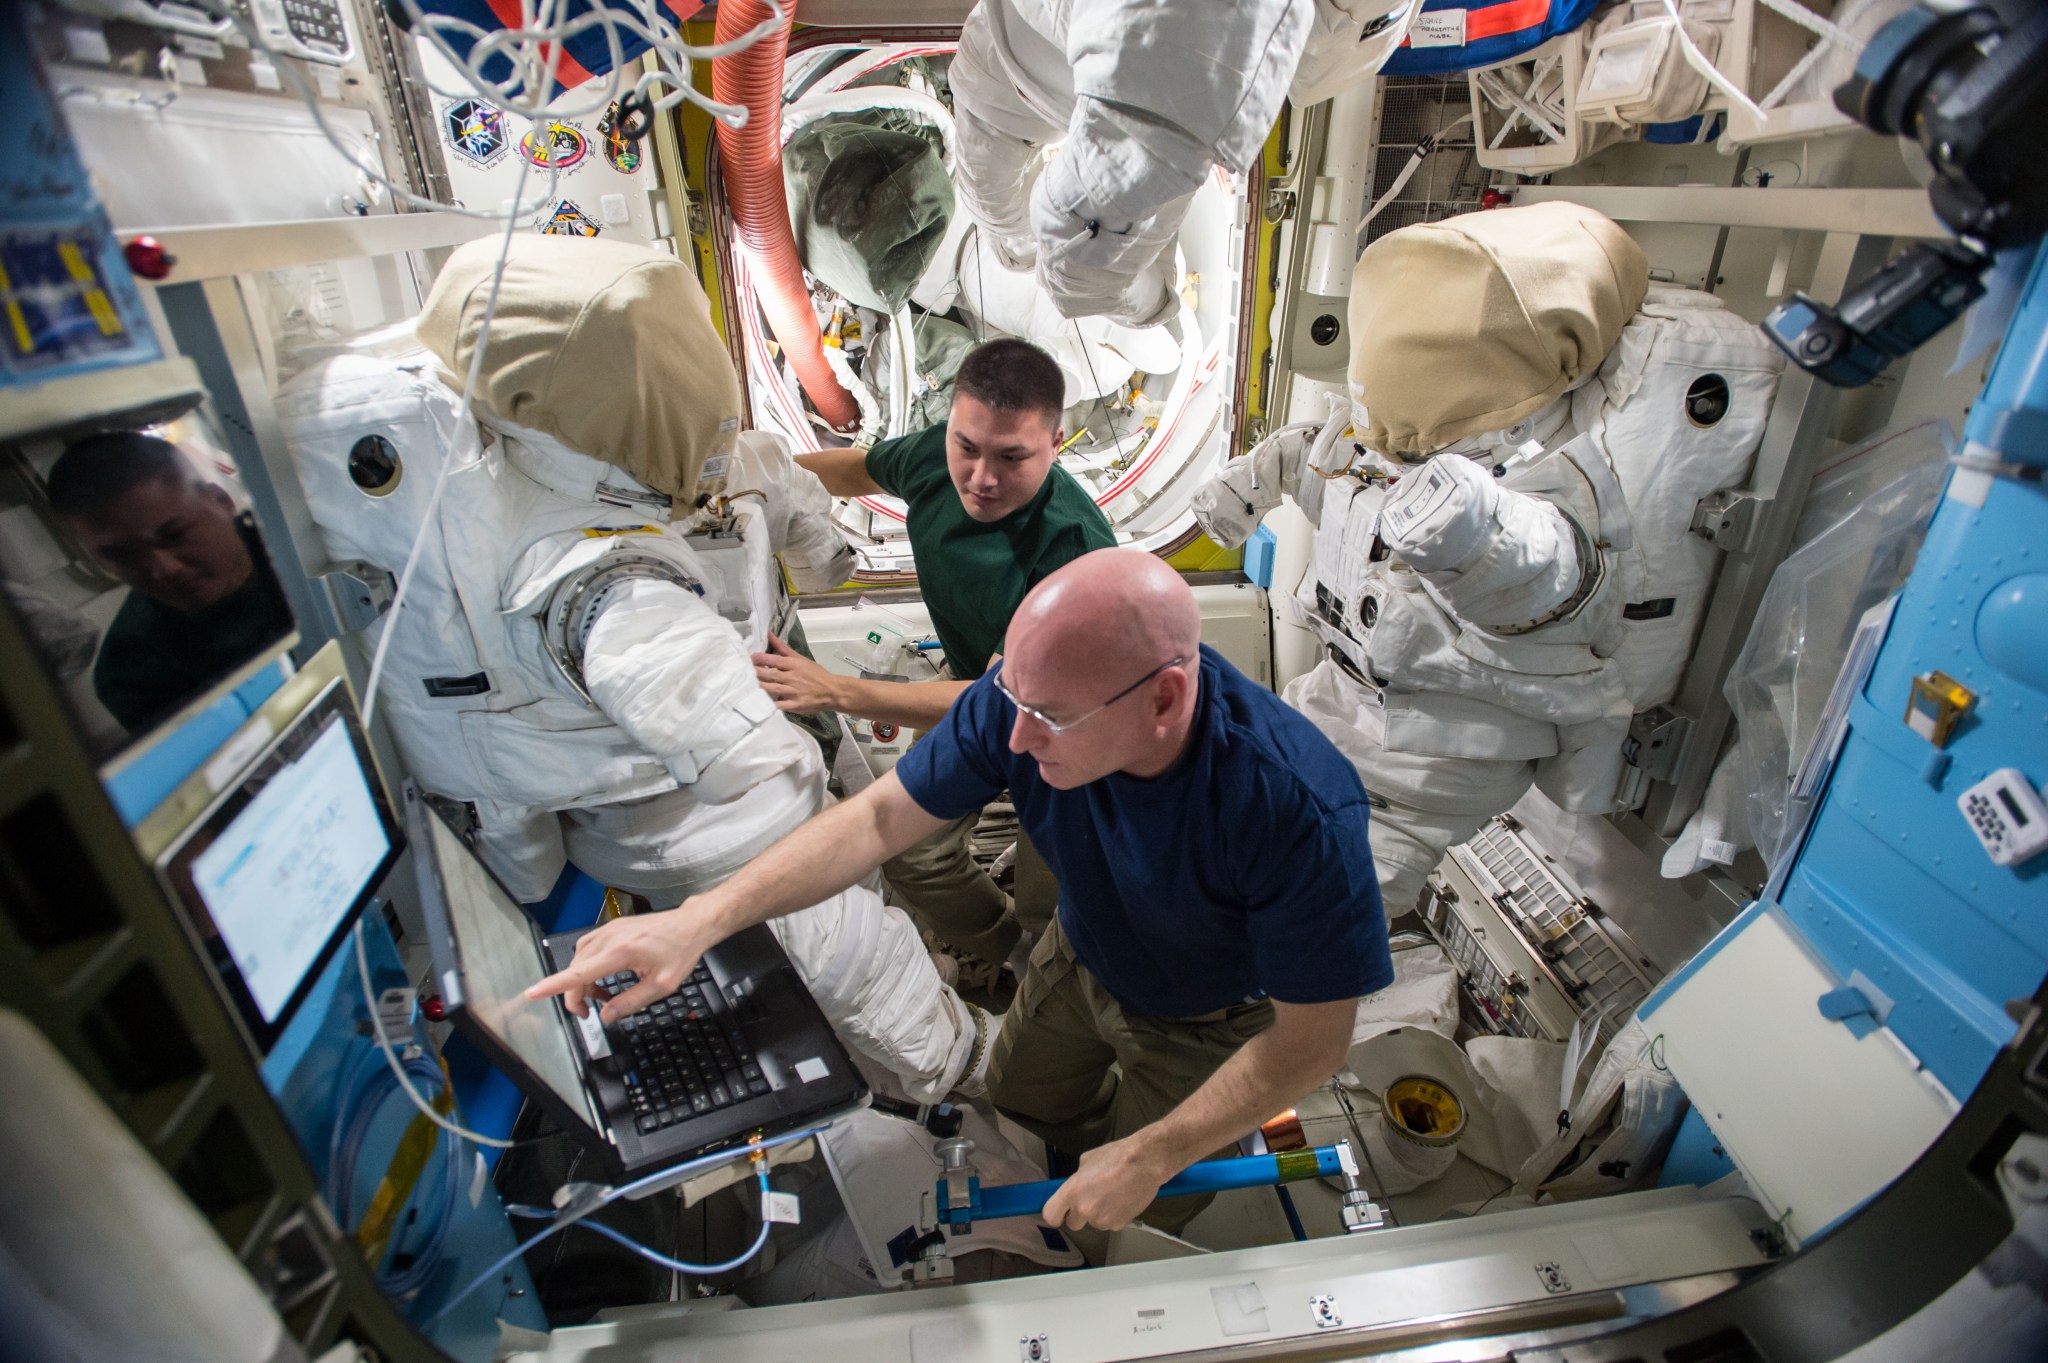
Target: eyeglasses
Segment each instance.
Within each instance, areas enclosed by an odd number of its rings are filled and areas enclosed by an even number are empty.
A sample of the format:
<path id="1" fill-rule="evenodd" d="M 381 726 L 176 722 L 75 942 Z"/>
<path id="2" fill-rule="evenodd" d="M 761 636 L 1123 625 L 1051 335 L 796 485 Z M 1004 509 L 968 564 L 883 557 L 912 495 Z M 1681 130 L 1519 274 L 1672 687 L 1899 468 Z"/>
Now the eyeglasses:
<path id="1" fill-rule="evenodd" d="M 1055 720 L 1039 708 L 1022 702 L 1006 684 L 1004 672 L 999 668 L 993 684 L 1017 709 L 1042 725 L 1056 737 L 1074 729 L 1133 693 L 1166 671 L 1181 665 L 1186 661 L 1184 656 L 1178 656 L 1159 665 L 1100 705 L 1078 717 L 1064 722 Z"/>

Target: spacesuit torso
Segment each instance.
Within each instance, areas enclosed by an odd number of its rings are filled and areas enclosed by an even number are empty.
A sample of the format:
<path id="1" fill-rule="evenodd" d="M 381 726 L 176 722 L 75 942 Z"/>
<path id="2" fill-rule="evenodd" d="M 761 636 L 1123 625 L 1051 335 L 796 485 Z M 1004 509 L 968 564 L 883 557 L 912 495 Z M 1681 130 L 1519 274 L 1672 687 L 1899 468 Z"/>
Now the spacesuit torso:
<path id="1" fill-rule="evenodd" d="M 1196 515 L 1219 542 L 1238 544 L 1283 494 L 1294 498 L 1316 528 L 1309 567 L 1292 596 L 1298 619 L 1325 642 L 1331 659 L 1289 685 L 1286 695 L 1352 757 L 1375 800 L 1374 850 L 1389 902 L 1407 902 L 1445 851 L 1535 785 L 1564 810 L 1591 812 L 1614 806 L 1630 716 L 1672 699 L 1706 598 L 1718 551 L 1688 530 L 1700 498 L 1743 481 L 1760 440 L 1779 372 L 1775 351 L 1715 298 L 1695 291 L 1653 288 L 1595 375 L 1508 429 L 1462 440 L 1420 464 L 1381 463 L 1349 438 L 1350 408 L 1337 399 L 1325 426 L 1281 430 L 1197 492 Z"/>
<path id="2" fill-rule="evenodd" d="M 418 536 L 421 558 L 389 646 L 382 707 L 409 769 L 429 792 L 476 806 L 484 852 L 517 895 L 542 898 L 565 860 L 557 811 L 632 801 L 687 788 L 705 803 L 727 803 L 816 753 L 754 684 L 748 653 L 788 608 L 762 508 L 750 497 L 677 524 L 665 497 L 535 431 L 456 424 L 457 402 L 426 351 L 342 354 L 288 384 L 278 403 L 309 502 L 330 554 L 400 574 Z M 359 481 L 378 440 L 399 463 L 389 483 Z M 769 462 L 742 448 L 736 473 L 760 483 Z M 444 460 L 453 463 L 437 506 L 432 495 Z"/>
<path id="3" fill-rule="evenodd" d="M 539 432 L 500 422 L 458 421 L 459 399 L 402 329 L 372 337 L 295 378 L 277 404 L 307 498 L 330 555 L 402 574 L 417 539 L 419 557 L 402 611 L 374 628 L 393 630 L 380 693 L 383 713 L 408 769 L 427 791 L 474 808 L 478 849 L 513 893 L 529 902 L 546 896 L 568 859 L 606 883 L 646 894 L 661 908 L 717 884 L 822 807 L 826 799 L 821 751 L 759 689 L 749 655 L 791 612 L 781 567 L 802 587 L 828 588 L 846 577 L 853 554 L 829 519 L 829 497 L 772 436 L 744 433 L 723 475 L 726 495 L 679 522 L 667 497 Z M 853 1046 L 900 1077 L 911 1095 L 932 1102 L 961 1082 L 988 1053 L 989 1023 L 942 984 L 909 920 L 863 885 L 770 924 L 826 1015 Z"/>

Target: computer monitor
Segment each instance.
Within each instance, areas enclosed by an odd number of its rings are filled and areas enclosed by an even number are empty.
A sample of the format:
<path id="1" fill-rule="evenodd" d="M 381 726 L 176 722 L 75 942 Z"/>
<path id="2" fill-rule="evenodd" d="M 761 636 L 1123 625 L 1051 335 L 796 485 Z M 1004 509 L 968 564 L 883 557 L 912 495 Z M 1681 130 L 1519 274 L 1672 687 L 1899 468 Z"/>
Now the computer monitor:
<path id="1" fill-rule="evenodd" d="M 407 789 L 408 827 L 414 842 L 437 977 L 447 1006 L 463 1008 L 488 1040 L 484 1048 L 498 1066 L 515 1075 L 522 1071 L 546 1090 L 577 1119 L 596 1129 L 599 1125 L 564 1011 L 553 999 L 529 1000 L 524 991 L 547 974 L 534 922 L 422 797 Z"/>
<path id="2" fill-rule="evenodd" d="M 157 869 L 259 1052 L 266 1054 L 403 849 L 404 840 L 378 780 L 346 687 L 338 678 L 316 697 L 157 859 Z"/>

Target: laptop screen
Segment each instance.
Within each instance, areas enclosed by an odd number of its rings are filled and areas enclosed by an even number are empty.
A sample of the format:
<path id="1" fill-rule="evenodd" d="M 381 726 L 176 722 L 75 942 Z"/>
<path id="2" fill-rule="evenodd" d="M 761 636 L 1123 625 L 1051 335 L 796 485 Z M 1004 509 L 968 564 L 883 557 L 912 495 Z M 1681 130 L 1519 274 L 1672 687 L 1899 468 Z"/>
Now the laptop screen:
<path id="1" fill-rule="evenodd" d="M 224 987 L 261 1050 L 268 1049 L 404 845 L 375 777 L 345 690 L 338 682 L 309 704 L 164 855 L 160 867 Z"/>
<path id="2" fill-rule="evenodd" d="M 448 919 L 447 927 L 459 980 L 442 979 L 443 992 L 452 1000 L 459 1000 L 473 1020 L 572 1109 L 599 1125 L 582 1078 L 580 1059 L 554 1000 L 528 1001 L 523 992 L 547 974 L 530 918 L 488 872 L 438 814 L 419 801 L 413 829 L 431 842 L 430 864 L 437 870 Z"/>

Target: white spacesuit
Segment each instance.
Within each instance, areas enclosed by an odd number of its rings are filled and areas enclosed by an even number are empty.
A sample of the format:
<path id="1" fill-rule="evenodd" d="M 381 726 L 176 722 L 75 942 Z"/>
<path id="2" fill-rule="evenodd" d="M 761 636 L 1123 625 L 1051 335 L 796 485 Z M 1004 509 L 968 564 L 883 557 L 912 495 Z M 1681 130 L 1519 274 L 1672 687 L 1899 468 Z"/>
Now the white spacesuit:
<path id="1" fill-rule="evenodd" d="M 949 76 L 954 94 L 957 188 L 962 203 L 1014 269 L 1032 269 L 1063 316 L 1106 315 L 1132 326 L 1158 325 L 1176 313 L 1172 242 L 1193 195 L 1215 164 L 1240 172 L 1252 164 L 1270 132 L 1310 32 L 1315 6 L 1310 0 L 1252 0 L 1232 6 L 1193 2 L 1080 4 L 1070 0 L 981 0 L 965 22 Z M 1044 162 L 1040 153 L 1055 142 L 1060 150 Z"/>
<path id="2" fill-rule="evenodd" d="M 372 628 L 393 630 L 379 702 L 410 772 L 426 792 L 472 807 L 480 853 L 520 899 L 543 898 L 569 858 L 593 877 L 668 905 L 716 884 L 824 804 L 822 754 L 759 690 L 748 655 L 791 608 L 774 552 L 800 587 L 828 588 L 848 576 L 852 554 L 830 522 L 830 498 L 771 435 L 737 433 L 738 387 L 694 276 L 676 259 L 630 245 L 515 238 L 468 421 L 459 423 L 457 384 L 470 366 L 498 242 L 460 247 L 438 278 L 419 322 L 363 337 L 288 383 L 277 403 L 308 500 L 330 555 L 399 573 L 417 537 L 426 538 L 402 611 Z M 895 1073 L 914 1096 L 935 1101 L 971 1073 L 987 1052 L 989 1018 L 945 988 L 907 917 L 859 886 L 771 925 L 827 1016 L 854 1047 Z"/>
<path id="3" fill-rule="evenodd" d="M 1214 165 L 1242 174 L 1254 163 L 1287 97 L 1306 108 L 1373 74 L 1399 46 L 1421 7 L 1421 0 L 1251 0 L 1227 6 L 1191 0 L 1097 0 L 981 0 L 965 21 L 949 76 L 955 101 L 957 195 L 1004 265 L 1032 271 L 1061 316 L 1106 316 L 1136 328 L 1162 324 L 1176 315 L 1173 242 L 1194 194 Z"/>
<path id="4" fill-rule="evenodd" d="M 1389 906 L 1406 909 L 1445 851 L 1535 786 L 1566 811 L 1597 812 L 1614 806 L 1630 715 L 1672 699 L 1711 581 L 1717 551 L 1688 531 L 1699 499 L 1746 476 L 1774 394 L 1780 360 L 1756 330 L 1705 293 L 1648 287 L 1644 255 L 1617 225 L 1589 209 L 1558 203 L 1478 213 L 1391 233 L 1364 252 L 1352 283 L 1351 404 L 1333 398 L 1327 423 L 1284 428 L 1197 491 L 1194 508 L 1207 533 L 1236 546 L 1286 494 L 1316 527 L 1310 566 L 1293 597 L 1302 619 L 1326 641 L 1331 657 L 1284 691 L 1353 760 L 1373 798 L 1372 846 Z"/>

